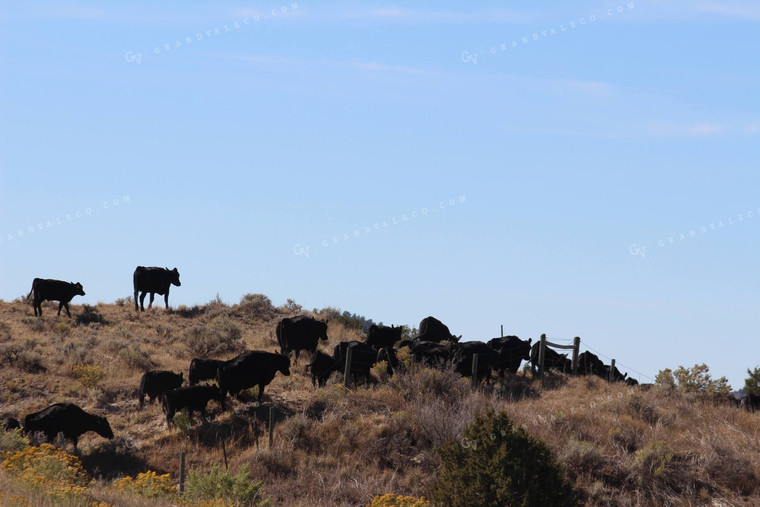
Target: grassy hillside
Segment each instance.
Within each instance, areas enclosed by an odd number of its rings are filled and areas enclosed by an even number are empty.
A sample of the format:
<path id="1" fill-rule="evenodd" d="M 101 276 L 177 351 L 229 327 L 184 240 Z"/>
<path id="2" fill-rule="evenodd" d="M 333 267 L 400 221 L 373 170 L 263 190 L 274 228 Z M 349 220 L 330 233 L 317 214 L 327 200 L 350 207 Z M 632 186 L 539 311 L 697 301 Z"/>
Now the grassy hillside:
<path id="1" fill-rule="evenodd" d="M 533 435 L 547 442 L 573 484 L 581 502 L 591 505 L 624 505 L 681 504 L 752 505 L 760 491 L 759 416 L 703 399 L 657 388 L 645 392 L 593 378 L 569 378 L 557 375 L 543 384 L 521 375 L 491 386 L 473 387 L 452 372 L 419 368 L 387 379 L 378 368 L 375 384 L 345 390 L 336 377 L 323 389 L 314 388 L 304 370 L 309 358 L 302 356 L 289 377 L 276 376 L 259 407 L 252 392 L 242 400 L 230 399 L 227 412 L 211 401 L 209 421 L 194 420 L 168 432 L 161 408 L 155 404 L 138 411 L 137 392 L 140 376 L 148 369 L 167 369 L 186 373 L 192 356 L 228 358 L 244 349 L 276 351 L 275 324 L 300 309 L 295 304 L 273 308 L 265 297 L 255 295 L 232 307 L 215 300 L 204 306 L 166 311 L 161 308 L 137 314 L 129 301 L 86 307 L 72 306 L 72 319 L 55 317 L 56 304 L 44 304 L 45 317 L 34 318 L 31 306 L 23 302 L 0 303 L 0 357 L 1 415 L 21 418 L 54 402 L 69 401 L 108 418 L 117 438 L 110 442 L 90 432 L 79 439 L 82 465 L 95 480 L 84 493 L 92 501 L 121 505 L 173 505 L 176 500 L 158 497 L 151 500 L 112 485 L 114 480 L 151 470 L 178 480 L 179 453 L 185 450 L 189 469 L 208 473 L 215 464 L 226 462 L 233 475 L 245 465 L 252 478 L 262 482 L 261 493 L 276 505 L 361 505 L 386 492 L 426 497 L 440 463 L 435 450 L 451 439 L 462 441 L 462 433 L 477 412 L 490 408 L 503 412 Z M 51 502 L 0 471 L 0 503 L 46 505 Z M 328 326 L 329 343 L 320 345 L 328 352 L 340 341 L 361 338 L 362 332 L 334 317 Z M 273 448 L 268 447 L 266 420 L 270 406 L 277 407 Z M 333 309 L 321 314 L 337 317 Z M 7 450 L 10 438 L 0 440 Z"/>

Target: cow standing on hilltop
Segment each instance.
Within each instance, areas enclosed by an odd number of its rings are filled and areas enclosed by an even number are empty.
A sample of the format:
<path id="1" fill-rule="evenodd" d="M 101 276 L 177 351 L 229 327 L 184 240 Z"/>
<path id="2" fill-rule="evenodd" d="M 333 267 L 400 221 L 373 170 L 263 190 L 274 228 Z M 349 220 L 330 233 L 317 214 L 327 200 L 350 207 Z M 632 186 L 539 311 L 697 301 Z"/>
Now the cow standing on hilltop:
<path id="1" fill-rule="evenodd" d="M 258 402 L 262 399 L 265 387 L 272 381 L 278 371 L 286 376 L 290 376 L 290 358 L 285 355 L 261 351 L 246 351 L 231 359 L 217 369 L 217 379 L 223 400 L 227 393 L 236 396 L 243 390 L 258 385 Z M 224 409 L 224 401 L 221 405 Z"/>
<path id="2" fill-rule="evenodd" d="M 147 293 L 150 293 L 149 307 L 151 309 L 155 294 L 164 295 L 166 309 L 169 308 L 168 301 L 170 285 L 181 286 L 179 277 L 179 273 L 176 267 L 172 270 L 166 268 L 138 266 L 134 272 L 133 278 L 135 311 L 144 311 L 144 300 Z M 139 300 L 139 308 L 138 305 L 138 293 L 140 293 Z"/>
<path id="3" fill-rule="evenodd" d="M 282 354 L 289 355 L 291 351 L 295 351 L 295 359 L 294 363 L 297 363 L 300 350 L 307 350 L 313 355 L 316 351 L 320 339 L 326 341 L 328 340 L 327 331 L 327 322 L 304 316 L 298 316 L 290 318 L 284 318 L 277 324 L 276 331 L 277 340 Z"/>
<path id="4" fill-rule="evenodd" d="M 372 324 L 368 331 L 365 343 L 369 346 L 377 350 L 381 348 L 392 349 L 396 342 L 400 341 L 403 330 L 403 326 L 396 327 Z"/>
<path id="5" fill-rule="evenodd" d="M 421 320 L 419 327 L 419 335 L 414 340 L 421 341 L 426 341 L 440 343 L 445 341 L 455 343 L 461 339 L 461 336 L 456 336 L 452 334 L 447 326 L 437 319 L 431 316 L 429 316 Z"/>
<path id="6" fill-rule="evenodd" d="M 104 438 L 113 439 L 114 435 L 106 418 L 88 413 L 73 403 L 57 403 L 37 412 L 27 415 L 24 420 L 23 431 L 28 434 L 41 432 L 49 442 L 54 440 L 57 434 L 62 432 L 65 438 L 72 439 L 74 446 L 74 451 L 77 451 L 78 438 L 85 432 L 94 431 Z"/>
<path id="7" fill-rule="evenodd" d="M 42 316 L 41 303 L 46 300 L 55 301 L 59 301 L 58 316 L 60 316 L 61 309 L 65 307 L 68 317 L 71 317 L 68 304 L 74 296 L 79 295 L 84 296 L 85 294 L 81 282 L 73 283 L 50 279 L 46 279 L 34 278 L 31 290 L 27 298 L 32 297 L 32 300 L 35 316 Z"/>

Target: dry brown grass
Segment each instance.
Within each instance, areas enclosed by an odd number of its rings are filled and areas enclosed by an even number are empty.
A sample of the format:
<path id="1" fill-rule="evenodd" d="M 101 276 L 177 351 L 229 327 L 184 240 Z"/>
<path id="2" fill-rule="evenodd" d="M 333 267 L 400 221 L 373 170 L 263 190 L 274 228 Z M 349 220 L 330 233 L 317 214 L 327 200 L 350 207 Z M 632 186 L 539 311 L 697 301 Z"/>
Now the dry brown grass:
<path id="1" fill-rule="evenodd" d="M 178 453 L 186 451 L 189 467 L 206 470 L 226 459 L 231 471 L 247 463 L 252 477 L 263 481 L 265 494 L 272 497 L 275 505 L 360 505 L 385 492 L 425 496 L 439 464 L 434 448 L 451 439 L 458 439 L 477 411 L 489 407 L 504 411 L 533 435 L 548 442 L 587 505 L 753 505 L 760 492 L 760 415 L 663 390 L 644 391 L 591 378 L 556 377 L 543 386 L 522 374 L 476 390 L 452 372 L 419 368 L 378 383 L 346 390 L 336 375 L 324 389 L 314 389 L 304 369 L 309 359 L 302 356 L 289 377 L 278 375 L 267 389 L 261 407 L 250 397 L 231 401 L 225 414 L 215 402 L 209 404 L 209 421 L 196 421 L 191 429 L 167 431 L 161 408 L 154 404 L 138 412 L 136 395 L 140 377 L 147 367 L 186 372 L 193 353 L 186 339 L 205 329 L 234 334 L 230 343 L 249 349 L 276 351 L 275 325 L 289 310 L 283 307 L 269 309 L 258 300 L 255 306 L 226 305 L 213 301 L 205 306 L 166 311 L 158 307 L 138 315 L 130 304 L 98 304 L 96 310 L 107 322 L 74 326 L 82 307 L 72 306 L 72 319 L 56 317 L 49 303 L 43 318 L 33 318 L 31 307 L 21 302 L 0 303 L 0 384 L 2 388 L 2 414 L 20 418 L 55 402 L 70 401 L 108 418 L 117 438 L 109 442 L 92 433 L 84 434 L 79 445 L 84 466 L 100 481 L 92 489 L 91 499 L 119 503 L 161 505 L 157 502 L 130 501 L 107 489 L 107 480 L 151 470 L 177 477 Z M 328 326 L 329 343 L 320 345 L 328 354 L 339 341 L 361 338 L 360 333 L 332 321 Z M 95 387 L 86 387 L 75 378 L 74 367 L 92 362 L 106 372 Z M 266 424 L 269 406 L 277 409 L 274 445 L 269 449 Z M 0 486 L 0 496 L 19 494 L 16 485 Z M 239 348 L 234 345 L 211 357 L 229 358 Z M 48 505 L 36 496 L 31 505 Z"/>

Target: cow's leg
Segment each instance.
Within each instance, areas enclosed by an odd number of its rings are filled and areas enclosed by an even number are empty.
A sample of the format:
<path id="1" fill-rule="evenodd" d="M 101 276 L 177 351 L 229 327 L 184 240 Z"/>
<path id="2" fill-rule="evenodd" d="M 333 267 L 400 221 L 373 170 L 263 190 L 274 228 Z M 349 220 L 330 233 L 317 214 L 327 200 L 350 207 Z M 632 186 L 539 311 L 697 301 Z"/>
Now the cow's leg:
<path id="1" fill-rule="evenodd" d="M 152 306 L 152 302 L 153 304 L 154 300 L 155 293 L 151 292 L 150 294 L 149 303 L 149 310 Z"/>
<path id="2" fill-rule="evenodd" d="M 166 309 L 169 309 L 168 300 L 169 294 L 168 289 L 166 293 L 164 296 L 165 301 L 165 305 Z"/>
<path id="3" fill-rule="evenodd" d="M 263 396 L 265 385 L 263 384 L 259 384 L 258 387 L 259 387 L 259 391 L 257 401 L 261 401 L 261 400 Z"/>
<path id="4" fill-rule="evenodd" d="M 147 294 L 147 292 L 143 291 L 140 295 L 140 307 L 141 311 L 144 311 L 144 301 L 145 297 Z"/>
<path id="5" fill-rule="evenodd" d="M 297 363 L 299 357 L 300 349 L 296 349 L 295 352 L 295 359 L 294 364 L 298 364 Z"/>
<path id="6" fill-rule="evenodd" d="M 71 317 L 71 314 L 70 314 L 68 302 L 63 302 L 62 304 L 63 306 L 66 310 L 68 317 Z M 59 315 L 60 313 L 60 307 L 59 309 Z"/>
<path id="7" fill-rule="evenodd" d="M 139 311 L 138 302 L 138 295 L 139 291 L 135 289 L 134 293 L 134 297 L 135 311 Z"/>
<path id="8" fill-rule="evenodd" d="M 174 414 L 174 411 L 170 409 L 171 410 L 167 410 L 166 416 L 167 424 L 167 428 L 171 428 L 172 423 Z"/>
<path id="9" fill-rule="evenodd" d="M 35 316 L 42 316 L 41 304 L 41 300 L 34 300 L 33 303 L 34 312 Z M 38 311 L 39 309 L 39 313 L 38 315 Z"/>
<path id="10" fill-rule="evenodd" d="M 59 301 L 59 306 L 57 315 L 60 316 L 61 311 L 63 307 L 64 303 L 62 300 L 60 303 Z"/>

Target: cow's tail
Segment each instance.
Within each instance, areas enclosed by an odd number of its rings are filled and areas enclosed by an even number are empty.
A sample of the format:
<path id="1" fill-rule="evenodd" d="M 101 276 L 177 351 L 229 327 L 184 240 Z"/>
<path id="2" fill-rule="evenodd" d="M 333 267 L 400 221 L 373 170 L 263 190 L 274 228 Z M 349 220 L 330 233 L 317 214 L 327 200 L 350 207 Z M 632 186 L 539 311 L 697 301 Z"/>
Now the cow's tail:
<path id="1" fill-rule="evenodd" d="M 30 292 L 26 297 L 25 299 L 28 303 L 29 302 L 34 292 L 35 286 L 37 281 L 36 277 L 33 281 L 32 286 Z"/>

